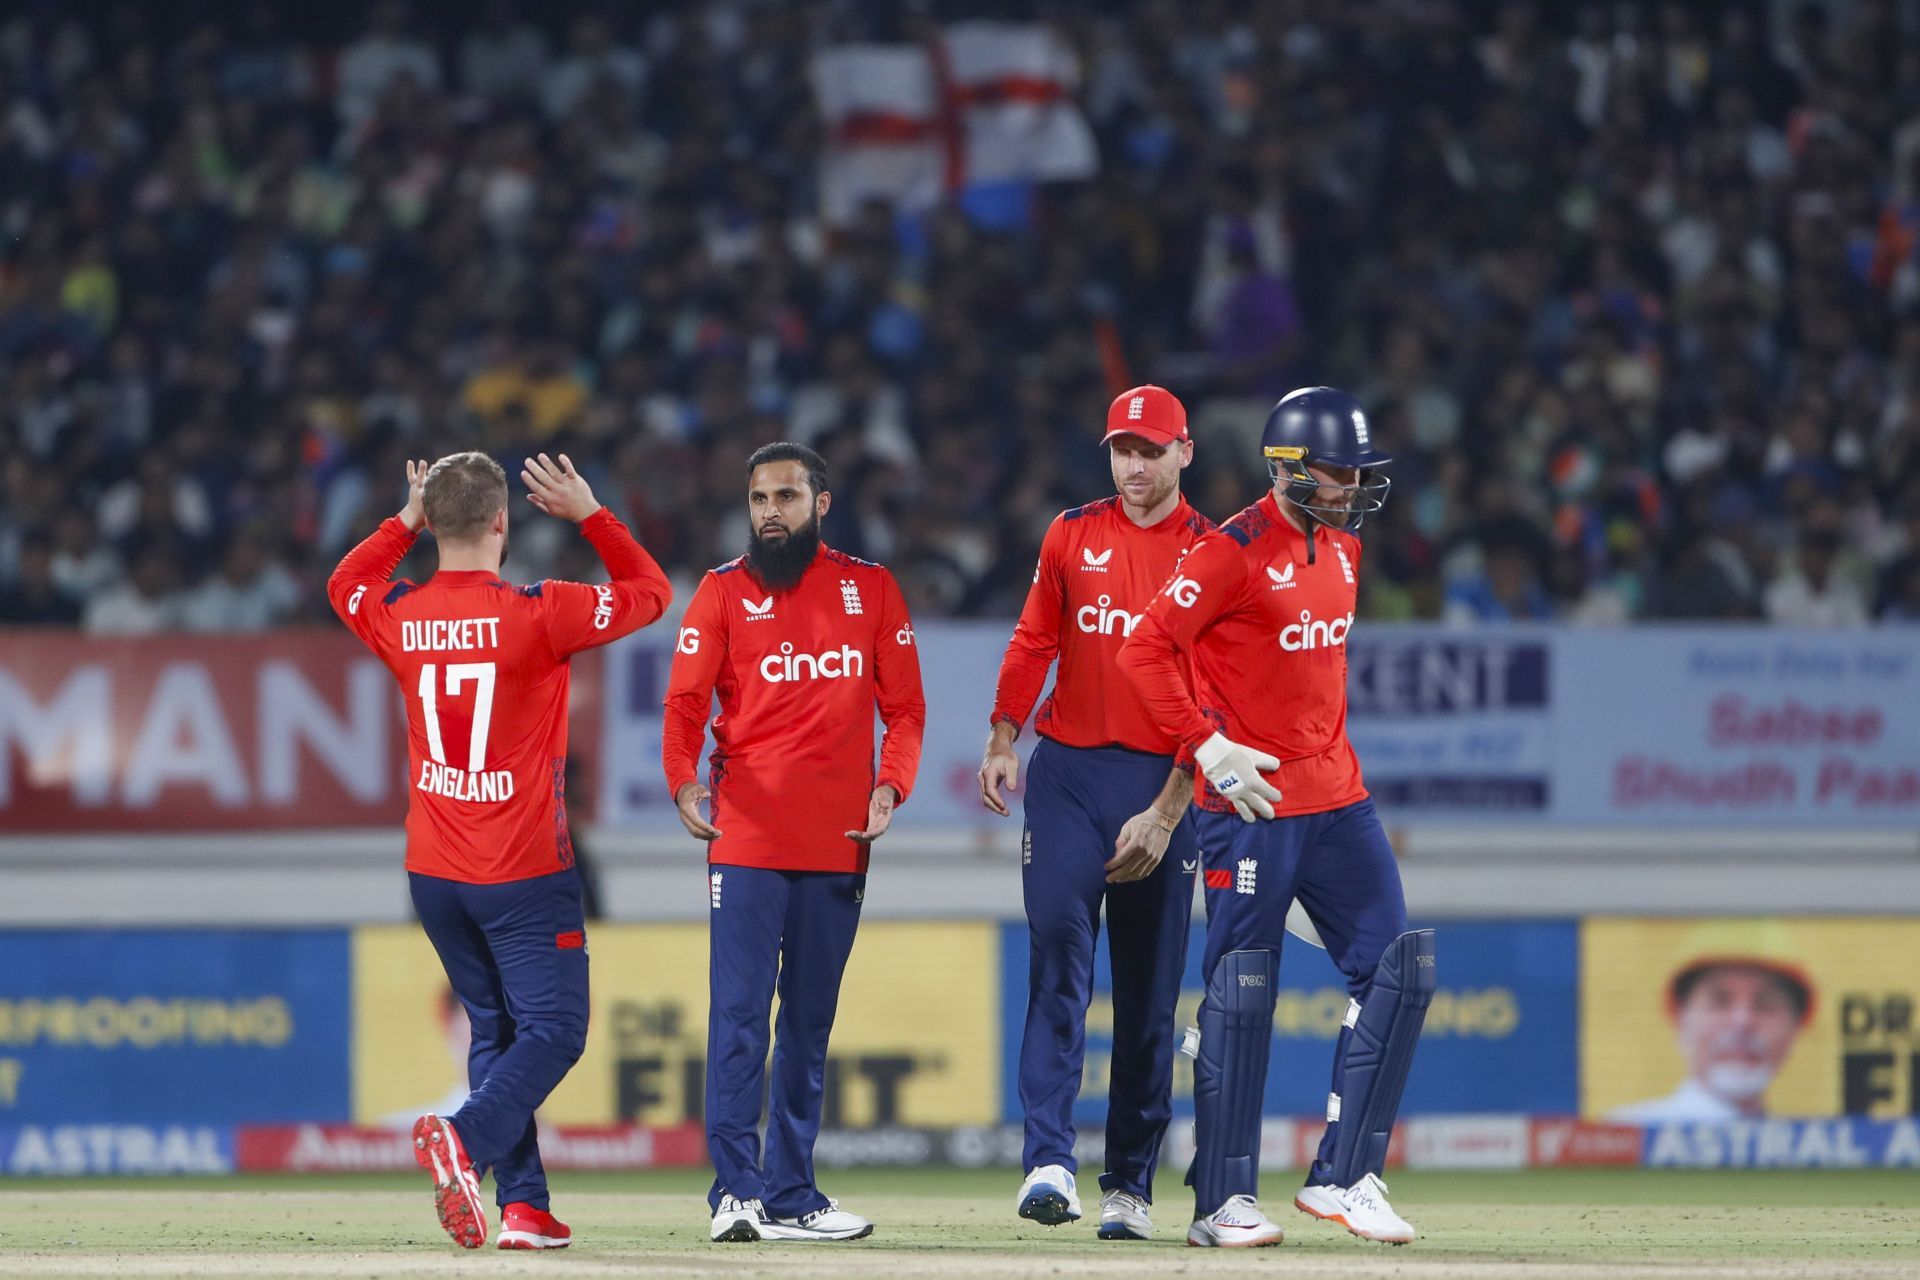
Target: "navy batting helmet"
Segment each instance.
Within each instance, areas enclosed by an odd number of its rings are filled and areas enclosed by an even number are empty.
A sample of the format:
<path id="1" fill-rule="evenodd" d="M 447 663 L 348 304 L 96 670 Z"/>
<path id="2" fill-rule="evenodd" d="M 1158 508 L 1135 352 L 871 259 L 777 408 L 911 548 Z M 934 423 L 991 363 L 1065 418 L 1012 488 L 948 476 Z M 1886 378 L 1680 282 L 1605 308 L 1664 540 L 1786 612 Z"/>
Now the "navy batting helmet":
<path id="1" fill-rule="evenodd" d="M 1278 487 L 1285 478 L 1285 495 L 1299 508 L 1333 527 L 1348 530 L 1358 529 L 1367 515 L 1382 509 L 1391 481 L 1377 471 L 1392 459 L 1373 445 L 1367 417 L 1357 399 L 1335 388 L 1313 387 L 1292 391 L 1274 406 L 1264 426 L 1262 444 L 1272 482 Z M 1327 506 L 1316 499 L 1325 482 L 1308 471 L 1311 463 L 1359 470 L 1358 484 L 1343 486 L 1349 499 L 1346 506 Z"/>

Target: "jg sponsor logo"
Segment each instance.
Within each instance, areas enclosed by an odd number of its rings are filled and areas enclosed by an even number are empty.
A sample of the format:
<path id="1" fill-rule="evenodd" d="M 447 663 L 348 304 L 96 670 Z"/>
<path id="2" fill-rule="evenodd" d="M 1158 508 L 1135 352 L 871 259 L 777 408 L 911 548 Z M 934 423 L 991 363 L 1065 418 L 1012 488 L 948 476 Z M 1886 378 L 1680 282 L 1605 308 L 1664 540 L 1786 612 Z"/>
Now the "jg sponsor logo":
<path id="1" fill-rule="evenodd" d="M 1166 594 L 1172 598 L 1176 604 L 1182 607 L 1193 607 L 1201 592 L 1201 586 L 1195 579 L 1181 575 L 1176 575 L 1165 589 Z"/>

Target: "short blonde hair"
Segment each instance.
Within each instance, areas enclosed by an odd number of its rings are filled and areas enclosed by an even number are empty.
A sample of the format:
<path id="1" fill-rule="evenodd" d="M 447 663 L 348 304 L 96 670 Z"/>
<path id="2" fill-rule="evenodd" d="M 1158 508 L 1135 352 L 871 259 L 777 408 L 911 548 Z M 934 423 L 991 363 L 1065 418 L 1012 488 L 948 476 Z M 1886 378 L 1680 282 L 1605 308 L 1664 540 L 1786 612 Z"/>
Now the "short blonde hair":
<path id="1" fill-rule="evenodd" d="M 506 476 L 501 466 L 484 453 L 469 451 L 441 457 L 429 470 L 423 485 L 423 505 L 427 524 L 438 539 L 463 541 L 475 539 L 485 532 L 495 516 L 507 506 L 508 494 Z"/>

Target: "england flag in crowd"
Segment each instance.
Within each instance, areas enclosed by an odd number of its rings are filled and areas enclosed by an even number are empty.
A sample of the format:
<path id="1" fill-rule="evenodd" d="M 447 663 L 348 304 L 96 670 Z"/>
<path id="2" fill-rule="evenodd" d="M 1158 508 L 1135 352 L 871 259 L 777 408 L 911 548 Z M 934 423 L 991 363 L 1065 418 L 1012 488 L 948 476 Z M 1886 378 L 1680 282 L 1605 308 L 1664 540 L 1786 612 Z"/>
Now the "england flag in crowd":
<path id="1" fill-rule="evenodd" d="M 841 45 L 821 50 L 812 61 L 814 86 L 828 135 L 822 158 L 820 193 L 822 215 L 831 223 L 846 223 L 867 199 L 885 199 L 904 211 L 922 210 L 972 184 L 1081 179 L 1098 171 L 1098 151 L 1090 128 L 1073 97 L 1080 81 L 1077 55 L 1054 31 L 1036 24 L 973 22 L 951 25 L 931 45 Z"/>

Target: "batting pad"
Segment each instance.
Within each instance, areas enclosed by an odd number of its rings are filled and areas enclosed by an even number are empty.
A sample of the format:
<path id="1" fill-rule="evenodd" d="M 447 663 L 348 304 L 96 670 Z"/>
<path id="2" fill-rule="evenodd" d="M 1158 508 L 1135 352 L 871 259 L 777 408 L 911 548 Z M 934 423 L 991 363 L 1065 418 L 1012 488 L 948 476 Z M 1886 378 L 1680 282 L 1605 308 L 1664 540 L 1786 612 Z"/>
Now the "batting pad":
<path id="1" fill-rule="evenodd" d="M 1196 1190 L 1196 1217 L 1212 1213 L 1232 1195 L 1256 1192 L 1262 1108 L 1277 990 L 1278 957 L 1270 950 L 1228 952 L 1214 968 L 1199 1013 L 1199 1050 L 1195 1064 L 1195 1157 L 1187 1180 Z"/>
<path id="2" fill-rule="evenodd" d="M 1329 1121 L 1336 1121 L 1330 1175 L 1334 1186 L 1349 1187 L 1369 1173 L 1379 1174 L 1384 1168 L 1390 1137 L 1426 1011 L 1437 987 L 1433 930 L 1418 930 L 1400 934 L 1386 948 L 1350 1029 L 1342 1071 L 1335 1072 L 1342 1091 L 1329 1099 Z"/>

